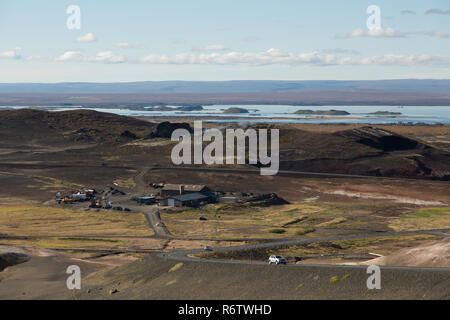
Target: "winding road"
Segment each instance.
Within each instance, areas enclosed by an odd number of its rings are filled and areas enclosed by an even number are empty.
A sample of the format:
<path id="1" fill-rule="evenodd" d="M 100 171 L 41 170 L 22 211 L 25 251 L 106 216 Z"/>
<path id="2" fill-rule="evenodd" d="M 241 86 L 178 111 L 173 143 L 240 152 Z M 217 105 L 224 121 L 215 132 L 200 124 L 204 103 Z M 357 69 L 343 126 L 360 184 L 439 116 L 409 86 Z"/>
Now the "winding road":
<path id="1" fill-rule="evenodd" d="M 437 234 L 446 236 L 450 236 L 447 232 L 450 232 L 450 229 L 434 229 L 430 230 L 403 231 L 397 232 L 384 232 L 367 234 L 340 236 L 325 238 L 306 238 L 291 240 L 283 240 L 251 245 L 235 246 L 216 248 L 212 251 L 218 252 L 222 252 L 242 250 L 246 251 L 264 248 L 276 248 L 295 245 L 304 244 L 318 243 L 356 239 L 366 239 L 379 237 L 396 236 L 418 234 Z M 158 253 L 157 256 L 161 258 L 174 260 L 182 262 L 184 261 L 189 262 L 215 263 L 238 264 L 267 264 L 263 262 L 252 262 L 235 260 L 213 259 L 205 259 L 195 258 L 190 255 L 201 253 L 208 252 L 202 249 L 194 249 L 192 250 L 184 250 Z M 347 265 L 325 264 L 311 265 L 313 264 L 288 264 L 289 267 L 312 267 L 310 266 L 349 268 L 367 268 L 367 266 Z M 404 270 L 415 270 L 438 271 L 443 271 L 450 272 L 450 268 L 420 267 L 392 267 L 382 267 L 383 269 Z"/>
<path id="2" fill-rule="evenodd" d="M 366 239 L 379 237 L 396 236 L 418 234 L 429 234 L 446 237 L 450 236 L 450 229 L 434 229 L 430 230 L 423 230 L 392 232 L 382 232 L 320 238 L 305 238 L 280 240 L 270 239 L 256 239 L 265 242 L 249 245 L 235 246 L 214 248 L 214 252 L 239 251 L 255 250 L 263 248 L 276 248 L 295 245 L 327 242 L 356 239 Z M 54 250 L 66 250 L 115 254 L 120 253 L 144 253 L 155 254 L 155 257 L 182 262 L 218 263 L 225 264 L 239 264 L 243 265 L 254 264 L 256 265 L 267 264 L 263 262 L 252 262 L 235 260 L 213 259 L 204 259 L 192 257 L 192 255 L 206 252 L 202 249 L 182 250 L 163 252 L 152 249 L 95 249 L 73 248 L 48 248 Z M 145 215 L 150 227 L 155 231 L 155 237 L 164 239 L 185 240 L 226 241 L 247 241 L 250 239 L 214 239 L 206 238 L 202 239 L 178 238 L 173 236 L 161 220 L 157 206 L 143 206 Z M 144 192 L 147 188 L 144 178 L 147 173 L 151 170 L 175 169 L 171 168 L 139 167 L 139 172 L 134 178 L 136 185 L 136 194 Z M 294 267 L 298 268 L 315 266 L 325 268 L 355 268 L 357 269 L 366 268 L 366 266 L 349 265 L 323 264 L 316 265 L 308 264 L 288 264 L 287 267 Z M 450 268 L 408 267 L 381 267 L 384 269 L 450 272 Z M 260 172 L 257 170 L 241 170 L 221 168 L 194 168 L 180 167 L 179 170 L 229 171 L 255 173 Z M 371 176 L 363 176 L 332 174 L 310 173 L 291 171 L 281 171 L 288 174 L 304 174 L 324 176 L 346 177 L 369 178 L 380 178 Z M 21 236 L 2 236 L 1 238 L 22 238 Z M 89 238 L 105 238 L 105 235 L 100 236 L 90 235 Z M 50 238 L 55 236 L 38 236 L 37 238 Z M 147 237 L 137 237 L 129 236 L 133 238 L 149 238 Z M 34 238 L 25 236 L 23 238 Z"/>
<path id="3" fill-rule="evenodd" d="M 214 251 L 221 252 L 243 250 L 254 250 L 264 248 L 275 248 L 302 244 L 319 243 L 334 241 L 357 239 L 365 239 L 378 237 L 395 236 L 417 234 L 431 234 L 441 236 L 449 236 L 450 229 L 433 229 L 431 230 L 401 231 L 399 232 L 383 232 L 322 238 L 310 238 L 275 240 L 252 245 L 233 246 L 227 247 L 215 248 Z M 191 250 L 183 250 L 157 253 L 157 257 L 170 260 L 209 263 L 244 264 L 266 264 L 262 262 L 252 262 L 233 260 L 205 259 L 195 258 L 191 255 L 206 252 L 202 249 L 195 249 Z M 211 168 L 181 167 L 172 168 L 154 167 L 139 168 L 140 172 L 135 177 L 136 189 L 141 192 L 147 188 L 144 178 L 147 173 L 152 170 L 165 170 L 167 169 L 209 171 L 259 173 L 259 170 L 245 169 Z M 156 237 L 176 239 L 169 231 L 161 220 L 157 206 L 150 206 L 155 207 L 145 214 L 150 226 L 154 229 Z M 322 173 L 290 171 L 282 171 L 280 173 L 288 174 L 307 175 L 328 177 L 377 178 L 387 179 L 383 177 Z M 444 271 L 450 271 L 450 268 L 399 267 L 382 267 L 385 269 L 398 269 L 402 270 L 406 269 L 421 270 Z M 329 265 L 321 264 L 316 266 L 327 267 L 360 268 L 366 268 L 366 266 L 344 265 Z M 288 266 L 293 267 L 314 266 L 305 264 L 289 264 Z M 200 240 L 213 240 L 211 239 L 197 239 Z M 195 240 L 193 239 L 182 239 L 185 240 Z M 393 180 L 399 178 L 389 178 Z"/>

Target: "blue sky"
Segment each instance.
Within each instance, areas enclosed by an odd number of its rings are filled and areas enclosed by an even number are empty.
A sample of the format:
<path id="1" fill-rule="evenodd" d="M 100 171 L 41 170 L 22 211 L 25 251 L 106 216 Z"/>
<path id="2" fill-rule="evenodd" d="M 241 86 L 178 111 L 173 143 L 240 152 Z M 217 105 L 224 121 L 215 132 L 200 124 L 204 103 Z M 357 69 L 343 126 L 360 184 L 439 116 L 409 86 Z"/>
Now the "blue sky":
<path id="1" fill-rule="evenodd" d="M 45 0 L 36 1 L 18 0 L 13 1 L 3 0 L 0 4 L 0 82 L 53 82 L 84 81 L 99 82 L 183 80 L 266 80 L 270 79 L 289 80 L 434 78 L 450 78 L 450 0 L 399 0 L 293 1 L 243 0 L 239 1 L 197 0 L 134 1 L 76 0 L 67 1 Z M 369 5 L 377 5 L 381 11 L 381 29 L 370 31 L 365 24 L 369 16 L 365 11 Z M 69 30 L 65 24 L 69 16 L 66 12 L 68 5 L 78 5 L 81 12 L 81 29 Z"/>

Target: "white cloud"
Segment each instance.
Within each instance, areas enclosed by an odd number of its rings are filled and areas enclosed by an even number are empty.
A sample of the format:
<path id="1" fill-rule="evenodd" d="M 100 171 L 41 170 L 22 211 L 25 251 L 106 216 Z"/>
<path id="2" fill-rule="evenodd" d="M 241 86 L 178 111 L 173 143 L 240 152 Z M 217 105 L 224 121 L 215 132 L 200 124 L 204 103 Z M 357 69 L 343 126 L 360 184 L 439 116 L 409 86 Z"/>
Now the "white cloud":
<path id="1" fill-rule="evenodd" d="M 252 66 L 284 65 L 293 66 L 344 66 L 348 65 L 361 66 L 450 66 L 450 56 L 423 54 L 414 55 L 396 54 L 386 54 L 378 56 L 366 56 L 356 55 L 348 50 L 342 49 L 338 49 L 299 53 L 284 51 L 276 48 L 272 48 L 265 51 L 259 52 L 240 52 L 234 51 L 230 52 L 192 53 L 181 53 L 173 55 L 157 54 L 151 54 L 138 58 L 129 59 L 124 55 L 116 54 L 111 51 L 102 51 L 93 56 L 86 55 L 81 51 L 74 50 L 65 52 L 52 60 L 60 62 L 112 63 L 110 64 L 125 63 L 168 65 L 207 65 Z M 29 56 L 27 60 L 41 59 L 46 61 L 50 61 L 50 59 L 37 56 Z M 8 54 L 0 53 L 0 57 L 15 58 L 10 50 Z"/>
<path id="2" fill-rule="evenodd" d="M 85 58 L 82 52 L 80 51 L 66 51 L 60 56 L 55 59 L 56 61 L 63 62 L 77 62 L 84 61 Z"/>
<path id="3" fill-rule="evenodd" d="M 344 65 L 374 65 L 397 66 L 412 66 L 425 65 L 429 66 L 434 65 L 450 65 L 450 57 L 446 56 L 441 56 L 425 54 L 419 55 L 406 55 L 390 54 L 386 54 L 382 56 L 376 56 L 360 58 L 356 59 L 348 58 L 344 58 L 339 60 L 339 64 Z"/>
<path id="4" fill-rule="evenodd" d="M 344 35 L 338 35 L 337 38 L 345 39 L 346 38 L 365 37 L 386 38 L 402 38 L 407 36 L 403 33 L 397 31 L 392 28 L 387 28 L 385 29 L 381 28 L 369 30 L 364 30 L 360 28 L 357 28 L 348 33 Z"/>
<path id="5" fill-rule="evenodd" d="M 449 35 L 445 32 L 437 30 L 432 30 L 434 31 L 420 31 L 403 33 L 407 36 L 413 35 L 417 36 L 424 36 L 436 38 L 449 38 Z"/>
<path id="6" fill-rule="evenodd" d="M 337 48 L 327 48 L 329 49 L 324 49 L 320 50 L 321 52 L 329 54 L 346 54 L 359 55 L 360 53 L 359 51 L 351 49 Z"/>
<path id="7" fill-rule="evenodd" d="M 126 61 L 126 57 L 123 55 L 117 55 L 110 51 L 105 51 L 101 52 L 98 52 L 96 56 L 92 59 L 88 59 L 88 61 L 102 62 L 109 63 L 122 63 Z"/>
<path id="8" fill-rule="evenodd" d="M 82 42 L 87 43 L 97 41 L 97 39 L 95 35 L 91 32 L 83 36 L 81 36 L 77 38 L 77 42 Z"/>
<path id="9" fill-rule="evenodd" d="M 437 31 L 423 32 L 421 34 L 432 37 L 447 38 L 449 38 L 450 36 L 446 33 L 445 32 L 436 30 Z"/>
<path id="10" fill-rule="evenodd" d="M 446 56 L 422 55 L 400 55 L 388 54 L 381 56 L 362 57 L 346 56 L 345 57 L 317 52 L 305 53 L 294 53 L 272 48 L 266 51 L 257 53 L 235 52 L 224 53 L 194 54 L 179 54 L 172 56 L 154 54 L 148 55 L 138 60 L 141 63 L 155 64 L 212 65 L 232 65 L 261 66 L 278 64 L 295 66 L 300 65 L 331 66 L 344 65 L 401 65 L 405 66 L 422 65 L 450 65 L 450 57 Z"/>
<path id="11" fill-rule="evenodd" d="M 223 45 L 217 44 L 215 45 L 211 45 L 196 47 L 191 50 L 195 51 L 224 51 L 229 50 L 229 48 Z"/>
<path id="12" fill-rule="evenodd" d="M 60 56 L 54 59 L 58 62 L 92 62 L 115 63 L 121 63 L 126 62 L 127 58 L 123 55 L 117 55 L 110 51 L 106 51 L 98 52 L 95 57 L 85 56 L 82 51 L 66 51 Z"/>
<path id="13" fill-rule="evenodd" d="M 391 28 L 382 29 L 364 30 L 360 28 L 352 30 L 350 33 L 343 35 L 339 35 L 335 37 L 341 39 L 364 37 L 387 38 L 405 38 L 414 35 L 433 37 L 444 38 L 449 38 L 448 34 L 442 31 L 437 30 L 431 31 L 402 32 L 397 31 Z"/>
<path id="14" fill-rule="evenodd" d="M 131 48 L 129 49 L 138 48 L 142 48 L 141 46 L 136 44 L 132 44 L 128 42 L 117 42 L 115 45 L 116 47 L 121 48 Z"/>
<path id="15" fill-rule="evenodd" d="M 0 52 L 0 58 L 11 59 L 21 59 L 21 56 L 19 52 L 20 51 L 23 49 L 20 47 L 14 47 L 16 48 L 2 52 Z"/>
<path id="16" fill-rule="evenodd" d="M 41 56 L 27 56 L 25 59 L 28 61 L 33 61 L 41 60 L 45 59 Z"/>

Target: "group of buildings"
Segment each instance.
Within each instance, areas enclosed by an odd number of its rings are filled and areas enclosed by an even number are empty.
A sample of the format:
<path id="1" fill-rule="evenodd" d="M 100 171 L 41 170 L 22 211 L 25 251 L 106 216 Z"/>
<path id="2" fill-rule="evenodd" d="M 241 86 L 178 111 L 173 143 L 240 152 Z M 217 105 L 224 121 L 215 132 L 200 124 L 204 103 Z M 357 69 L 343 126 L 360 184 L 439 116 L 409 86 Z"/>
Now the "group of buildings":
<path id="1" fill-rule="evenodd" d="M 227 196 L 220 192 L 215 192 L 205 185 L 181 184 L 167 184 L 161 183 L 153 186 L 153 193 L 149 196 L 144 196 L 137 198 L 133 198 L 139 205 L 148 205 L 157 204 L 161 206 L 176 207 L 199 207 L 210 203 L 223 202 L 236 202 L 238 198 Z M 69 195 L 63 195 L 60 191 L 56 195 L 56 201 L 60 204 L 89 201 L 91 202 L 90 208 L 115 209 L 123 209 L 118 206 L 114 207 L 111 201 L 107 200 L 111 197 L 120 202 L 124 200 L 113 197 L 116 195 L 125 195 L 125 193 L 110 186 L 110 190 L 97 192 L 93 189 L 85 188 L 78 190 L 73 190 Z"/>
<path id="2" fill-rule="evenodd" d="M 158 186 L 155 196 L 141 197 L 136 200 L 140 204 L 148 204 L 157 203 L 162 206 L 177 207 L 198 207 L 209 203 L 213 203 L 217 202 L 217 194 L 204 185 L 194 185 L 172 184 L 166 184 Z"/>

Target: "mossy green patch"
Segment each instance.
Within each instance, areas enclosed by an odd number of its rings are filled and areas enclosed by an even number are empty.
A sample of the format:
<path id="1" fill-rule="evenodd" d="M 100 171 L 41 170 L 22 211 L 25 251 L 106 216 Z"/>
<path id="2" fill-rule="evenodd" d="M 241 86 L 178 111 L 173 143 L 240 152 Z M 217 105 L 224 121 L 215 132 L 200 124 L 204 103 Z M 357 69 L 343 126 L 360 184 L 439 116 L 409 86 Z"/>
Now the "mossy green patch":
<path id="1" fill-rule="evenodd" d="M 331 284 L 335 284 L 339 283 L 340 279 L 338 276 L 334 276 L 330 278 L 330 282 Z"/>
<path id="2" fill-rule="evenodd" d="M 341 279 L 341 281 L 343 281 L 349 278 L 350 276 L 350 274 L 348 274 L 344 275 Z"/>
<path id="3" fill-rule="evenodd" d="M 169 271 L 169 272 L 173 272 L 179 269 L 183 266 L 183 262 L 182 264 L 181 262 L 177 264 L 172 267 Z"/>
<path id="4" fill-rule="evenodd" d="M 305 227 L 307 228 L 302 228 L 297 230 L 295 233 L 297 235 L 304 235 L 308 233 L 314 232 L 316 229 L 312 227 Z"/>

